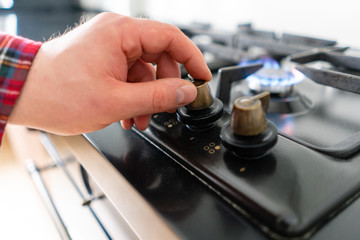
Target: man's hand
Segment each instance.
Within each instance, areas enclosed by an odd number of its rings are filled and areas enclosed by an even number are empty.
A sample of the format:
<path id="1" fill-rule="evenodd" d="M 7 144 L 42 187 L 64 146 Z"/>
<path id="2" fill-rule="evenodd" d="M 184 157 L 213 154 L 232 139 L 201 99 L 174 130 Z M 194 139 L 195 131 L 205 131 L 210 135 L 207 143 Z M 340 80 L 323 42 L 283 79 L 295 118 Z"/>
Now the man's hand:
<path id="1" fill-rule="evenodd" d="M 134 123 L 141 131 L 149 125 L 150 114 L 165 111 L 171 111 L 194 100 L 196 96 L 196 89 L 190 82 L 180 79 L 180 72 L 178 63 L 183 63 L 188 72 L 195 78 L 207 80 L 211 80 L 211 74 L 198 48 L 176 27 L 150 20 L 131 18 L 112 13 L 103 13 L 66 34 L 43 44 L 38 53 L 33 63 L 22 91 L 9 120 L 10 123 L 19 124 L 59 134 L 77 134 L 99 130 L 114 122 L 121 120 L 124 128 L 129 130 Z M 156 71 L 152 64 L 156 63 Z"/>

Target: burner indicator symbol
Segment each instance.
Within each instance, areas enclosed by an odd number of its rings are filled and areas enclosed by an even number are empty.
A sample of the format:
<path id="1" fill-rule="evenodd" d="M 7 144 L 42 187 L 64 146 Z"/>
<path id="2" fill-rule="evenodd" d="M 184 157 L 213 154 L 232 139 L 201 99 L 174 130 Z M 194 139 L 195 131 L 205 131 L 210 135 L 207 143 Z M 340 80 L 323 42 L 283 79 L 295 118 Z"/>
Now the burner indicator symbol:
<path id="1" fill-rule="evenodd" d="M 220 145 L 216 145 L 214 142 L 210 142 L 209 144 L 204 147 L 203 146 L 203 150 L 207 151 L 209 154 L 213 154 L 217 151 L 221 149 Z"/>
<path id="2" fill-rule="evenodd" d="M 172 127 L 177 125 L 178 123 L 178 121 L 174 119 L 169 119 L 169 120 L 164 122 L 163 125 L 169 128 L 173 128 Z"/>

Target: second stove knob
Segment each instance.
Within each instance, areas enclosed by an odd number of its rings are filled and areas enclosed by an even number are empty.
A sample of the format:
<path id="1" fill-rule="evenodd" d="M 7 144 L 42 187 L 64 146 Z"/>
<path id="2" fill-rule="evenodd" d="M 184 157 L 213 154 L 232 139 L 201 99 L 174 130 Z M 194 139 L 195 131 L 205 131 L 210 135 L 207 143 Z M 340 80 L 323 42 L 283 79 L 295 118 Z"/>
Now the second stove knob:
<path id="1" fill-rule="evenodd" d="M 265 113 L 267 110 L 269 103 L 270 96 L 269 92 L 265 92 L 252 97 L 245 97 L 239 98 L 235 100 L 231 116 L 230 122 L 230 126 L 234 133 L 241 136 L 254 136 L 259 134 L 265 130 L 266 126 L 266 120 Z"/>
<path id="2" fill-rule="evenodd" d="M 265 115 L 262 109 L 261 104 L 259 100 L 239 99 L 235 101 L 230 121 L 230 125 L 234 133 L 239 135 L 246 136 L 252 136 L 256 135 L 260 133 L 264 130 L 266 126 L 266 122 Z"/>
<path id="3" fill-rule="evenodd" d="M 277 142 L 277 130 L 275 125 L 266 119 L 265 114 L 268 108 L 270 99 L 270 95 L 268 92 L 264 92 L 252 97 L 247 97 L 239 98 L 235 101 L 231 116 L 230 121 L 223 126 L 220 137 L 224 146 L 240 158 L 251 159 L 259 158 L 265 155 Z"/>

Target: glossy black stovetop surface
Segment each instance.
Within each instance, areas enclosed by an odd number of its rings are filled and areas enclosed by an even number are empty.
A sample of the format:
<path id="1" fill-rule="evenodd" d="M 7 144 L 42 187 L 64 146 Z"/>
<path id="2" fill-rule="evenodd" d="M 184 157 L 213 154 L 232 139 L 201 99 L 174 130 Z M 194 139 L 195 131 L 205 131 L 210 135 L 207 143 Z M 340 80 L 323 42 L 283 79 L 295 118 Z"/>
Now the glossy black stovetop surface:
<path id="1" fill-rule="evenodd" d="M 123 130 L 119 123 L 115 123 L 104 129 L 93 133 L 85 134 L 88 139 L 118 170 L 139 192 L 154 208 L 173 229 L 184 239 L 252 239 L 261 240 L 271 238 L 260 230 L 259 226 L 251 221 L 197 178 L 182 167 L 157 148 L 134 132 Z M 357 220 L 360 213 L 360 201 L 357 199 L 325 222 L 321 226 L 309 239 L 317 240 L 326 239 L 332 240 L 339 239 L 358 239 L 360 224 Z M 262 182 L 268 183 L 262 187 L 265 189 L 269 186 L 271 175 L 276 174 L 276 170 L 282 166 L 272 160 L 265 164 L 260 172 L 254 170 L 246 165 L 247 169 L 241 177 L 241 172 L 233 173 L 234 177 L 238 176 L 242 182 L 260 187 Z M 293 173 L 292 182 L 280 182 L 282 186 L 287 186 L 288 191 L 294 186 L 293 194 L 289 195 L 288 202 L 300 206 L 296 200 L 299 196 L 295 194 L 296 190 L 301 192 L 301 187 L 296 180 L 307 176 L 306 171 L 298 174 Z M 317 180 L 321 179 L 323 175 L 317 176 L 312 176 L 314 188 L 319 184 Z M 349 163 L 345 162 L 343 170 L 357 171 L 349 168 Z M 340 165 L 341 161 L 333 161 L 332 166 Z M 337 181 L 328 183 L 329 187 L 337 185 Z M 239 167 L 237 163 L 235 163 L 233 170 Z M 291 173 L 282 173 L 291 177 Z M 287 165 L 297 166 L 291 162 Z M 319 154 L 313 153 L 320 159 Z"/>
<path id="2" fill-rule="evenodd" d="M 182 239 L 267 239 L 263 234 L 259 232 L 228 204 L 211 191 L 196 178 L 172 160 L 161 151 L 153 146 L 133 131 L 127 131 L 123 130 L 119 123 L 114 123 L 108 127 L 97 132 L 86 134 L 88 139 L 118 170 L 138 191 L 144 198 L 163 218 L 179 235 Z"/>
<path id="3" fill-rule="evenodd" d="M 229 116 L 226 112 L 216 126 L 211 129 L 200 131 L 189 130 L 184 124 L 178 122 L 175 114 L 162 113 L 153 115 L 150 126 L 144 133 L 133 129 L 157 148 L 161 149 L 171 159 L 178 163 L 205 182 L 221 198 L 234 207 L 234 211 L 237 211 L 247 217 L 249 221 L 256 225 L 273 238 L 290 237 L 307 238 L 339 212 L 357 198 L 360 187 L 360 158 L 359 153 L 345 159 L 336 158 L 313 150 L 286 137 L 280 135 L 277 143 L 270 153 L 261 159 L 251 160 L 241 159 L 235 156 L 224 147 L 220 140 L 220 128 L 229 120 Z M 314 131 L 315 126 L 303 125 L 299 128 Z M 318 108 L 324 108 L 321 103 L 311 111 L 316 112 Z M 330 141 L 325 137 L 331 134 L 325 132 L 323 137 L 325 141 Z M 330 140 L 340 142 L 344 138 L 339 138 Z M 292 116 L 293 121 L 302 115 Z M 279 126 L 279 131 L 288 130 Z M 296 126 L 291 126 L 296 130 Z"/>
<path id="4" fill-rule="evenodd" d="M 358 232 L 356 227 L 344 226 L 342 221 L 352 221 L 348 209 L 357 208 L 358 202 L 357 198 L 360 187 L 360 157 L 358 153 L 346 158 L 338 158 L 316 151 L 288 138 L 289 127 L 306 137 L 306 131 L 312 133 L 314 127 L 310 125 L 302 125 L 303 133 L 294 125 L 286 126 L 278 125 L 280 134 L 278 142 L 268 155 L 255 161 L 239 159 L 225 149 L 221 143 L 219 137 L 221 128 L 230 117 L 226 112 L 215 127 L 204 131 L 193 131 L 177 121 L 175 114 L 161 113 L 153 115 L 150 126 L 144 133 L 137 130 L 129 131 L 122 130 L 118 122 L 103 130 L 85 135 L 89 140 L 139 191 L 164 217 L 175 230 L 185 237 L 195 239 L 200 236 L 213 239 L 226 238 L 242 238 L 244 234 L 250 234 L 249 239 L 285 238 L 296 239 L 315 239 L 336 229 L 341 232 L 346 230 L 349 236 Z M 303 114 L 285 115 L 279 120 L 284 121 L 289 116 L 293 123 L 303 118 L 316 119 L 322 114 L 334 112 L 325 122 L 343 124 L 344 112 L 351 110 L 325 101 L 315 102 L 322 97 L 314 91 L 319 88 L 329 88 L 318 85 L 307 79 L 297 87 L 297 91 L 305 92 L 307 98 L 314 102 L 314 106 Z M 313 135 L 315 140 L 323 138 L 331 146 L 357 134 L 354 127 L 351 131 L 345 130 L 337 139 L 327 139 L 334 133 L 325 131 L 323 136 Z M 341 100 L 352 99 L 348 105 L 356 109 L 358 95 L 334 89 L 325 90 L 330 92 L 325 99 L 329 99 L 329 94 Z M 208 206 L 198 203 L 204 198 L 213 203 Z M 280 115 L 270 113 L 268 117 L 275 120 Z M 191 225 L 193 218 L 199 219 L 195 227 Z M 228 229 L 223 229 L 223 223 L 229 221 Z M 352 122 L 356 127 L 356 117 L 346 122 Z M 184 216 L 179 219 L 173 218 L 172 214 Z M 216 78 L 210 85 L 216 88 Z M 323 131 L 328 126 L 323 126 L 316 131 Z M 222 206 L 214 209 L 213 204 Z M 333 125 L 340 131 L 337 124 Z M 211 230 L 205 226 L 211 225 Z M 345 216 L 346 220 L 339 220 Z M 192 190 L 195 185 L 197 190 Z"/>

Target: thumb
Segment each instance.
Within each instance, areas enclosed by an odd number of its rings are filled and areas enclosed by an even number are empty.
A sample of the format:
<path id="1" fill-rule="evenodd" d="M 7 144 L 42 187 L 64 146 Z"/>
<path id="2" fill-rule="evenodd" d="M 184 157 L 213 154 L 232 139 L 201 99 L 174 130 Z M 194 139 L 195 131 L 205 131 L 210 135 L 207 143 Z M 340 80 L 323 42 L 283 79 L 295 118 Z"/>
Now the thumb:
<path id="1" fill-rule="evenodd" d="M 172 110 L 189 103 L 195 100 L 197 93 L 196 87 L 190 82 L 186 80 L 175 78 L 167 78 L 145 82 L 130 83 L 128 82 L 118 82 L 120 84 L 117 95 L 119 99 L 118 107 L 122 108 L 117 111 L 121 114 L 120 119 L 126 119 L 148 114 L 150 114 Z"/>

